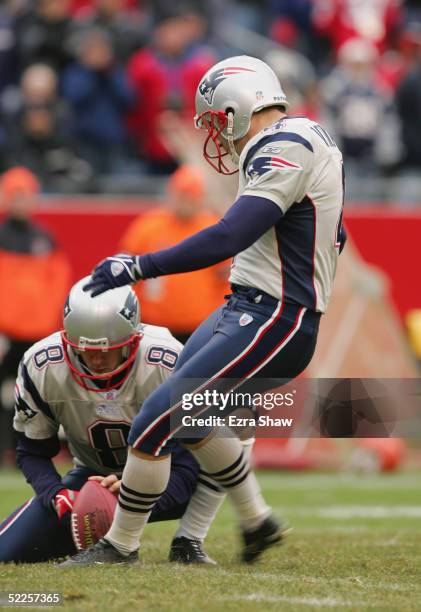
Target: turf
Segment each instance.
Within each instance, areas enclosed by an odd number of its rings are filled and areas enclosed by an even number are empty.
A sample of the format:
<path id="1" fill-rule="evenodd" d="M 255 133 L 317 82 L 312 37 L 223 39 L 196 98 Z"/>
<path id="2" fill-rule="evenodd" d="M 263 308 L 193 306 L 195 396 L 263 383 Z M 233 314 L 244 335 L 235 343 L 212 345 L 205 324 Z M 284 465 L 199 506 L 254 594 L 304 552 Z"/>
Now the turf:
<path id="1" fill-rule="evenodd" d="M 0 566 L 0 590 L 38 591 L 42 590 L 63 592 L 66 610 L 171 610 L 266 610 L 298 611 L 305 610 L 421 610 L 421 488 L 418 474 L 366 475 L 278 473 L 262 472 L 259 476 L 265 495 L 278 514 L 288 519 L 295 529 L 284 546 L 269 551 L 263 560 L 254 566 L 245 567 L 236 561 L 239 543 L 231 507 L 225 503 L 208 538 L 207 551 L 220 563 L 217 568 L 189 568 L 167 563 L 166 558 L 175 523 L 156 524 L 148 527 L 143 538 L 140 563 L 128 568 L 110 567 L 59 570 L 51 564 Z M 29 490 L 15 472 L 0 472 L 0 516 L 4 516 L 19 502 L 25 500 Z"/>

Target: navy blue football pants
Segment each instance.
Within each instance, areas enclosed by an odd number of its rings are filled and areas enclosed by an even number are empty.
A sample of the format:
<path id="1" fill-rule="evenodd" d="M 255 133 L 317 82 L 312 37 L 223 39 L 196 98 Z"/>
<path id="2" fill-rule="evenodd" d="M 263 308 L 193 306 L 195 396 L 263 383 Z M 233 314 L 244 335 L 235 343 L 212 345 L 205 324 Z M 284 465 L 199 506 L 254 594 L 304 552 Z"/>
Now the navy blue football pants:
<path id="1" fill-rule="evenodd" d="M 0 524 L 0 562 L 30 563 L 46 561 L 77 553 L 71 536 L 70 521 L 70 513 L 66 513 L 60 521 L 54 510 L 45 508 L 36 496 L 17 509 Z M 179 447 L 177 451 L 173 453 L 170 479 L 166 490 L 154 507 L 149 522 L 171 520 L 181 518 L 196 487 L 199 470 L 198 464 L 189 452 Z M 63 487 L 75 490 L 80 490 L 90 476 L 98 473 L 86 468 L 76 467 L 68 472 L 62 479 Z"/>
<path id="2" fill-rule="evenodd" d="M 192 335 L 181 353 L 172 376 L 152 393 L 142 405 L 142 409 L 133 421 L 128 440 L 129 444 L 140 451 L 155 456 L 171 452 L 174 438 L 188 443 L 188 434 L 179 430 L 183 414 L 182 397 L 186 390 L 193 391 L 191 385 L 199 379 L 210 386 L 220 384 L 227 388 L 223 381 L 234 378 L 245 382 L 259 378 L 270 379 L 292 379 L 299 375 L 309 363 L 315 351 L 320 315 L 296 303 L 286 302 L 282 303 L 257 289 L 234 286 L 232 295 L 228 296 L 227 303 L 215 311 Z"/>

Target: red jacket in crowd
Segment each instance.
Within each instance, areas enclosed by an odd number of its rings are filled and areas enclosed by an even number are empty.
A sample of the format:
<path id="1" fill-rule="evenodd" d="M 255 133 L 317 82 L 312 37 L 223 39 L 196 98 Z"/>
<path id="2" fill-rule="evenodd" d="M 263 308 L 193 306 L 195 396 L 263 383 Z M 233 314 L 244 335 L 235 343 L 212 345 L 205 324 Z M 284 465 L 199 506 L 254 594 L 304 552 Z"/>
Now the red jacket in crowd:
<path id="1" fill-rule="evenodd" d="M 129 118 L 129 127 L 131 135 L 135 138 L 143 155 L 150 161 L 164 162 L 171 161 L 171 156 L 162 139 L 159 132 L 159 119 L 162 112 L 169 109 L 179 111 L 181 116 L 192 122 L 195 113 L 194 104 L 196 89 L 202 76 L 215 63 L 215 58 L 207 51 L 198 51 L 174 62 L 164 61 L 150 48 L 145 48 L 134 54 L 128 65 L 128 74 L 131 84 L 137 95 L 137 103 Z"/>

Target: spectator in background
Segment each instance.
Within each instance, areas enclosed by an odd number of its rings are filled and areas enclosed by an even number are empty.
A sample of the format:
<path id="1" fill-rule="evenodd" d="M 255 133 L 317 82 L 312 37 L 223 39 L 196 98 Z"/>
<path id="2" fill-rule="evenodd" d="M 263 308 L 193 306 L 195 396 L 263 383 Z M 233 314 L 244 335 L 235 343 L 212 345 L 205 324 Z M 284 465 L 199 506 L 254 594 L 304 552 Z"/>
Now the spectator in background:
<path id="1" fill-rule="evenodd" d="M 14 13 L 9 1 L 0 5 L 0 93 L 9 85 L 15 81 L 16 75 L 16 64 L 15 51 L 16 39 L 14 29 Z"/>
<path id="2" fill-rule="evenodd" d="M 98 174 L 124 173 L 127 157 L 128 139 L 124 117 L 134 102 L 134 95 L 128 83 L 124 72 L 115 62 L 111 39 L 105 30 L 96 28 L 83 32 L 78 49 L 78 61 L 71 65 L 63 75 L 62 86 L 63 94 L 72 105 L 74 112 L 74 134 L 78 141 L 81 156 L 88 161 Z"/>
<path id="3" fill-rule="evenodd" d="M 284 48 L 274 48 L 264 55 L 264 60 L 272 68 L 282 84 L 282 86 L 289 103 L 290 114 L 297 115 L 304 115 L 312 119 L 316 119 L 319 111 L 319 99 L 316 75 L 315 71 L 310 61 L 302 54 L 296 51 Z"/>
<path id="4" fill-rule="evenodd" d="M 4 157 L 7 165 L 23 165 L 32 169 L 41 178 L 43 190 L 48 191 L 77 192 L 91 187 L 92 172 L 87 163 L 76 157 L 70 135 L 70 110 L 68 104 L 58 96 L 58 81 L 56 71 L 49 64 L 37 63 L 29 66 L 25 69 L 20 80 L 19 86 L 9 87 L 1 97 L 1 112 L 6 130 L 8 147 L 3 144 Z"/>
<path id="5" fill-rule="evenodd" d="M 25 70 L 22 76 L 21 83 L 22 98 L 29 104 L 52 104 L 56 102 L 57 98 L 57 79 L 55 71 L 49 66 L 45 64 L 33 64 Z"/>
<path id="6" fill-rule="evenodd" d="M 146 162 L 148 171 L 157 174 L 167 174 L 175 169 L 176 163 L 167 148 L 160 133 L 160 117 L 164 111 L 171 110 L 190 122 L 194 111 L 195 90 L 202 76 L 216 60 L 208 49 L 201 45 L 206 29 L 206 21 L 194 5 L 181 1 L 168 7 L 159 14 L 153 31 L 151 44 L 134 54 L 128 65 L 128 76 L 137 96 L 137 102 L 129 118 L 129 125 L 131 133 L 137 142 L 140 153 Z"/>
<path id="7" fill-rule="evenodd" d="M 220 303 L 228 288 L 227 279 L 228 267 L 225 263 L 194 272 L 146 280 L 135 287 L 142 300 L 142 318 L 152 324 L 168 327 L 180 342 L 185 343 L 192 332 Z M 131 253 L 144 253 L 168 247 L 216 222 L 218 217 L 204 208 L 205 187 L 204 178 L 197 168 L 185 165 L 180 167 L 171 177 L 168 184 L 168 200 L 166 205 L 138 217 L 128 228 L 121 241 L 121 250 Z"/>
<path id="8" fill-rule="evenodd" d="M 56 73 L 48 64 L 37 63 L 32 65 L 25 69 L 23 73 L 18 87 L 9 87 L 0 99 L 1 111 L 5 124 L 11 126 L 18 120 L 24 109 L 33 106 L 47 106 L 53 110 L 58 122 L 64 129 L 69 125 L 70 119 L 70 113 L 69 108 L 65 101 L 58 96 L 58 81 Z"/>
<path id="9" fill-rule="evenodd" d="M 146 34 L 146 21 L 144 13 L 138 10 L 128 10 L 126 0 L 95 0 L 92 4 L 91 9 L 85 12 L 79 17 L 81 29 L 99 27 L 107 31 L 111 39 L 117 61 L 121 65 L 125 64 L 131 55 L 137 50 L 145 44 Z"/>
<path id="10" fill-rule="evenodd" d="M 381 52 L 385 51 L 393 42 L 402 22 L 402 0 L 313 0 L 313 24 L 317 35 L 326 37 L 336 53 L 349 39 L 361 38 L 370 42 Z"/>
<path id="11" fill-rule="evenodd" d="M 395 48 L 387 50 L 381 57 L 379 67 L 379 75 L 388 88 L 395 92 L 399 84 L 408 71 L 416 64 L 421 46 L 421 22 L 408 22 L 401 30 L 398 35 Z"/>
<path id="12" fill-rule="evenodd" d="M 396 103 L 401 122 L 402 130 L 402 137 L 404 148 L 404 156 L 403 161 L 405 166 L 419 172 L 421 165 L 421 50 L 419 47 L 418 52 L 418 60 L 401 82 L 396 93 Z"/>
<path id="13" fill-rule="evenodd" d="M 314 0 L 295 0 L 292 2 L 289 0 L 266 0 L 269 20 L 269 31 L 272 38 L 280 44 L 288 48 L 293 48 L 314 60 L 317 47 L 317 39 L 314 34 L 314 30 L 312 20 L 312 15 Z"/>
<path id="14" fill-rule="evenodd" d="M 23 165 L 31 169 L 40 178 L 42 186 L 44 192 L 81 193 L 94 190 L 94 175 L 88 162 L 79 158 L 76 154 L 72 141 L 68 135 L 66 127 L 60 125 L 55 108 L 47 104 L 30 104 L 23 109 L 18 122 L 10 128 L 10 132 L 6 154 L 9 166 L 14 165 Z"/>
<path id="15" fill-rule="evenodd" d="M 378 56 L 377 48 L 368 41 L 361 39 L 353 39 L 346 42 L 340 50 L 338 56 L 338 64 L 320 84 L 320 92 L 325 104 L 325 116 L 323 120 L 343 152 L 346 162 L 347 178 L 351 179 L 347 184 L 348 196 L 352 189 L 351 178 L 374 177 L 378 169 L 387 169 L 397 163 L 400 155 L 397 117 L 392 104 L 391 92 L 385 89 L 377 77 L 376 71 Z"/>
<path id="16" fill-rule="evenodd" d="M 402 163 L 399 174 L 396 179 L 395 192 L 392 196 L 398 202 L 404 202 L 419 205 L 421 197 L 421 177 L 420 173 L 421 165 L 421 48 L 418 46 L 417 60 L 398 86 L 395 99 L 401 126 L 401 136 L 403 147 Z"/>
<path id="17" fill-rule="evenodd" d="M 14 396 L 13 391 L 18 365 L 24 353 L 34 342 L 51 333 L 59 323 L 64 300 L 70 284 L 70 268 L 66 257 L 56 246 L 53 239 L 47 232 L 36 225 L 31 219 L 36 207 L 36 199 L 39 192 L 39 183 L 35 176 L 26 168 L 16 167 L 9 170 L 2 176 L 0 184 L 0 210 L 6 214 L 0 226 L 0 459 L 5 450 L 14 448 L 11 425 L 13 414 Z"/>
<path id="18" fill-rule="evenodd" d="M 59 72 L 71 61 L 71 40 L 74 28 L 70 15 L 70 0 L 33 0 L 33 7 L 18 20 L 16 32 L 17 52 L 20 69 L 23 69 L 29 65 L 38 62 L 47 63 Z"/>

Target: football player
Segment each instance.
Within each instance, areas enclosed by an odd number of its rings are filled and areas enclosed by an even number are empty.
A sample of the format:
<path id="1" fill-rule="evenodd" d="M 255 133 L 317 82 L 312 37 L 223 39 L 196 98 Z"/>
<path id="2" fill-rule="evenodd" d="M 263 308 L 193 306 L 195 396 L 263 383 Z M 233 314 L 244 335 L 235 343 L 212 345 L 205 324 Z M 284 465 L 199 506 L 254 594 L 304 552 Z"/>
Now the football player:
<path id="1" fill-rule="evenodd" d="M 170 439 L 186 435 L 179 427 L 181 404 L 172 397 L 170 390 L 176 382 L 202 378 L 207 386 L 223 379 L 294 378 L 306 368 L 314 353 L 321 314 L 325 312 L 331 292 L 339 254 L 345 243 L 342 215 L 344 188 L 342 155 L 332 138 L 322 126 L 304 117 L 287 117 L 288 103 L 278 79 L 268 65 L 254 57 L 242 56 L 227 59 L 215 65 L 203 76 L 196 93 L 196 126 L 205 131 L 204 158 L 221 174 L 239 173 L 239 187 L 236 201 L 219 222 L 168 249 L 139 256 L 118 255 L 107 258 L 98 264 L 86 289 L 96 295 L 115 287 L 158 276 L 192 271 L 234 257 L 230 278 L 232 293 L 225 305 L 216 311 L 194 332 L 182 352 L 171 381 L 167 381 L 151 394 L 134 420 L 128 439 L 130 448 L 122 480 L 122 491 L 130 490 L 129 501 L 119 501 L 111 528 L 104 539 L 74 559 L 73 563 L 114 562 L 134 554 L 149 514 L 136 512 L 141 507 L 150 512 L 166 486 L 170 473 Z M 197 438 L 189 447 L 203 470 L 226 489 L 237 512 L 243 533 L 243 560 L 252 562 L 269 546 L 282 540 L 286 530 L 273 517 L 261 494 L 257 481 L 244 454 L 239 440 L 216 430 Z"/>
<path id="2" fill-rule="evenodd" d="M 36 495 L 12 513 L 0 526 L 0 562 L 39 562 L 75 553 L 70 527 L 70 513 L 78 491 L 89 478 L 98 480 L 117 494 L 119 490 L 121 473 L 126 460 L 127 438 L 133 418 L 149 394 L 171 375 L 182 346 L 170 333 L 167 328 L 139 324 L 139 303 L 133 290 L 127 286 L 93 298 L 81 289 L 88 279 L 82 279 L 71 290 L 64 308 L 64 329 L 36 343 L 25 353 L 19 368 L 16 389 L 16 411 L 14 426 L 19 433 L 17 452 L 18 464 Z M 201 544 L 224 495 L 214 483 L 200 476 L 198 464 L 189 452 L 175 444 L 169 482 L 149 521 L 158 521 L 182 517 L 199 479 L 201 481 L 171 546 L 170 560 L 183 562 L 214 563 L 203 550 Z M 62 478 L 56 470 L 51 459 L 60 451 L 58 434 L 60 425 L 64 429 L 75 466 Z"/>

